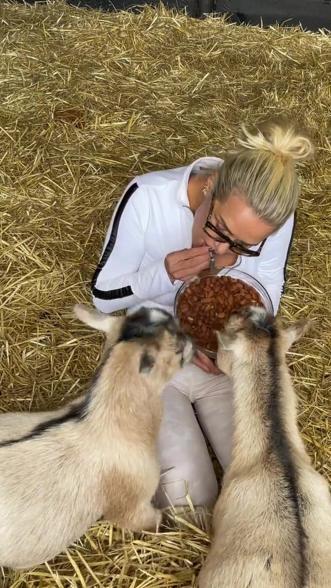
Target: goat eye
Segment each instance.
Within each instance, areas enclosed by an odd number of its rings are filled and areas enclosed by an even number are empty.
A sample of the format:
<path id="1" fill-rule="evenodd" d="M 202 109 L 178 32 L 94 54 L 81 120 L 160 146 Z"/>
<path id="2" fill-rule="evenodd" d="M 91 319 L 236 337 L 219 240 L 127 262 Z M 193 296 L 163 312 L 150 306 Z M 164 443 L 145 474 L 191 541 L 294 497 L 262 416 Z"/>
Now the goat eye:
<path id="1" fill-rule="evenodd" d="M 151 371 L 155 364 L 155 360 L 153 356 L 151 355 L 146 351 L 144 351 L 140 359 L 139 372 L 142 373 L 148 373 Z"/>

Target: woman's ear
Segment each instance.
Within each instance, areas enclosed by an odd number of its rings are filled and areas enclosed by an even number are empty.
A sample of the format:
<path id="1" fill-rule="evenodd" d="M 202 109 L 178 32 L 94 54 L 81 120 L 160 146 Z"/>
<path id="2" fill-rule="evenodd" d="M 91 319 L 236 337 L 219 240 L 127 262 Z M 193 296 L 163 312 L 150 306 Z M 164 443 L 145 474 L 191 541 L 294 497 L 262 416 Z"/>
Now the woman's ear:
<path id="1" fill-rule="evenodd" d="M 206 192 L 206 195 L 210 195 L 213 193 L 215 185 L 216 179 L 216 173 L 214 173 L 207 177 L 207 179 L 205 188 Z"/>

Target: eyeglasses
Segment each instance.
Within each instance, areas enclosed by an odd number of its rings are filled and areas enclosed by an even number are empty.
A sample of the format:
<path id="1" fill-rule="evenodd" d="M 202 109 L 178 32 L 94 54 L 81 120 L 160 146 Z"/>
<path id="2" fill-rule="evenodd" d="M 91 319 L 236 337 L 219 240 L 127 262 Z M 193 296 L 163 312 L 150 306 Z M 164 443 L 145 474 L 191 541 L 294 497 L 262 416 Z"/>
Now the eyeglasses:
<path id="1" fill-rule="evenodd" d="M 205 233 L 215 241 L 219 243 L 228 243 L 230 250 L 240 255 L 246 256 L 257 257 L 259 256 L 266 239 L 261 242 L 257 250 L 252 249 L 244 246 L 237 241 L 233 240 L 216 227 L 210 220 L 212 213 L 213 206 L 214 202 L 214 197 L 211 204 L 211 208 L 204 226 L 203 229 Z"/>

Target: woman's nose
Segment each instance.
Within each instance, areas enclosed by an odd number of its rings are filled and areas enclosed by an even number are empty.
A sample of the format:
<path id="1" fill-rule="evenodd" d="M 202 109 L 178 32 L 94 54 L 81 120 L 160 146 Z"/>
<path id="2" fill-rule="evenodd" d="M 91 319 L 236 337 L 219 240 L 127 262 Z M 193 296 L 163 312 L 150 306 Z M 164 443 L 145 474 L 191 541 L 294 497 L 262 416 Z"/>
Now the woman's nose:
<path id="1" fill-rule="evenodd" d="M 229 249 L 229 244 L 226 242 L 221 243 L 208 235 L 206 235 L 205 238 L 205 242 L 208 247 L 214 251 L 215 251 L 215 253 L 220 255 L 221 254 L 226 253 Z"/>
<path id="2" fill-rule="evenodd" d="M 205 233 L 204 238 L 205 244 L 211 249 L 216 251 L 217 243 L 212 237 L 206 234 Z"/>
<path id="3" fill-rule="evenodd" d="M 229 243 L 225 242 L 224 243 L 216 242 L 215 243 L 215 250 L 216 254 L 220 255 L 225 253 L 229 251 L 230 246 Z"/>

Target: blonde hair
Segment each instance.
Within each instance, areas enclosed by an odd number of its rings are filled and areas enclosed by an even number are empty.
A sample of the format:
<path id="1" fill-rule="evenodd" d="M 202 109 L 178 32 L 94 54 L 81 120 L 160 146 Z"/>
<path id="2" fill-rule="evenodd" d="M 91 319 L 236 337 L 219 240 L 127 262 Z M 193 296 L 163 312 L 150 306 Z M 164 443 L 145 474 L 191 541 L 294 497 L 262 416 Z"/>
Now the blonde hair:
<path id="1" fill-rule="evenodd" d="M 226 155 L 223 163 L 216 175 L 214 189 L 216 199 L 224 201 L 235 188 L 244 194 L 249 204 L 259 217 L 277 228 L 281 226 L 296 209 L 300 191 L 298 179 L 295 167 L 295 162 L 309 158 L 313 153 L 313 147 L 309 138 L 303 134 L 297 132 L 292 123 L 281 121 L 262 123 L 250 132 L 246 127 L 242 125 L 243 137 L 237 141 L 240 146 L 237 150 Z"/>

